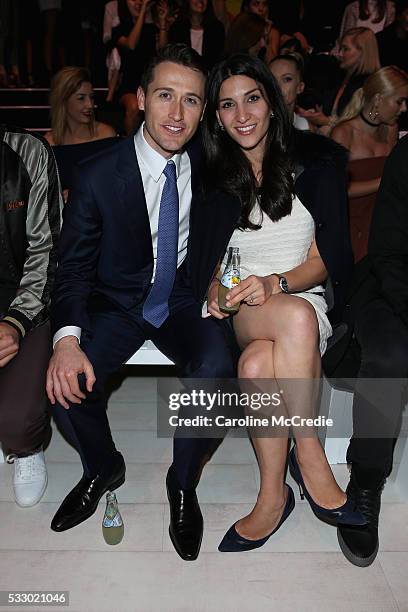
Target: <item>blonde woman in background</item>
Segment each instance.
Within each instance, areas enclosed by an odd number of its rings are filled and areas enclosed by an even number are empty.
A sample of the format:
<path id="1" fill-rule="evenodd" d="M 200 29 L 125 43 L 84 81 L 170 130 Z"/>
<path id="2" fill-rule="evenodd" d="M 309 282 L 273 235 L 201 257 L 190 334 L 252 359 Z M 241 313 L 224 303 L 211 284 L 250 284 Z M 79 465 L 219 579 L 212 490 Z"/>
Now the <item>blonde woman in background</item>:
<path id="1" fill-rule="evenodd" d="M 64 200 L 67 201 L 73 178 L 73 171 L 76 164 L 83 159 L 95 153 L 106 146 L 110 146 L 115 140 L 116 133 L 113 127 L 95 120 L 94 107 L 94 95 L 89 73 L 86 68 L 74 67 L 65 67 L 56 74 L 51 83 L 50 101 L 51 109 L 51 130 L 44 136 L 53 148 L 57 163 Z M 97 144 L 90 145 L 96 141 L 101 141 Z M 68 147 L 64 145 L 76 145 Z"/>
<path id="2" fill-rule="evenodd" d="M 110 125 L 96 121 L 94 113 L 94 93 L 90 75 L 87 69 L 78 67 L 65 67 L 56 74 L 52 81 L 50 93 L 51 119 L 51 130 L 44 135 L 52 146 L 57 145 L 78 144 L 115 136 L 116 132 Z"/>
<path id="3" fill-rule="evenodd" d="M 363 87 L 357 90 L 332 133 L 332 138 L 350 151 L 349 172 L 349 210 L 352 244 L 355 262 L 360 261 L 367 254 L 368 238 L 372 212 L 386 159 L 398 140 L 398 120 L 400 115 L 407 110 L 408 84 L 408 75 L 395 66 L 388 66 L 377 71 L 366 80 Z"/>
<path id="4" fill-rule="evenodd" d="M 356 90 L 361 87 L 368 76 L 381 68 L 377 42 L 374 33 L 368 28 L 358 27 L 347 31 L 341 40 L 340 49 L 338 53 L 340 71 L 338 84 L 333 90 L 326 93 L 323 105 L 310 110 L 299 109 L 298 113 L 319 129 L 320 133 L 327 135 L 331 131 Z"/>

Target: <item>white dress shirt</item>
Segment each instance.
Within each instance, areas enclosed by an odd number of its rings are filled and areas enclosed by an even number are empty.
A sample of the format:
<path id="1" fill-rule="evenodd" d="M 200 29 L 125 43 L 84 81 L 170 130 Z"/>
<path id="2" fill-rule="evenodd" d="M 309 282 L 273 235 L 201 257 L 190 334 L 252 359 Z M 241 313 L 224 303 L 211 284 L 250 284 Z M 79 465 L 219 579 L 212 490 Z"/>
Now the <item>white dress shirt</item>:
<path id="1" fill-rule="evenodd" d="M 158 228 L 160 204 L 162 192 L 166 178 L 163 172 L 168 160 L 150 146 L 144 136 L 145 124 L 143 124 L 134 136 L 134 144 L 141 174 L 148 212 L 152 240 L 154 264 L 151 282 L 153 282 L 155 276 L 157 256 Z M 191 187 L 191 165 L 187 151 L 180 154 L 176 154 L 170 158 L 175 163 L 179 198 L 179 225 L 178 248 L 178 268 L 186 257 L 189 232 L 189 220 L 192 194 Z M 75 336 L 80 342 L 81 328 L 74 326 L 64 326 L 55 333 L 53 339 L 53 347 L 62 338 L 70 335 Z"/>

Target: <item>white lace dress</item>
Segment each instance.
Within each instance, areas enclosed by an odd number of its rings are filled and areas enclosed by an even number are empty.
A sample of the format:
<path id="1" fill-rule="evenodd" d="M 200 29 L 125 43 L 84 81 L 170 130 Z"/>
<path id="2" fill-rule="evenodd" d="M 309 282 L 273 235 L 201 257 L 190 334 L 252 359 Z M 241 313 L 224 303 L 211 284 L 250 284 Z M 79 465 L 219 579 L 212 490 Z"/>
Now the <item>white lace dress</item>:
<path id="1" fill-rule="evenodd" d="M 262 227 L 258 230 L 235 230 L 228 246 L 239 247 L 241 259 L 241 274 L 243 279 L 252 274 L 259 276 L 266 276 L 272 273 L 281 273 L 291 270 L 305 261 L 310 247 L 314 239 L 315 229 L 313 218 L 297 197 L 294 197 L 291 214 L 276 222 L 272 222 L 266 214 L 262 215 L 259 205 L 251 212 L 251 220 L 258 224 L 262 222 Z M 325 353 L 328 338 L 332 335 L 331 325 L 326 315 L 327 305 L 323 294 L 324 288 L 320 285 L 301 292 L 294 294 L 310 302 L 315 310 L 318 321 L 320 333 L 320 350 L 321 354 Z M 226 264 L 226 255 L 223 263 Z"/>

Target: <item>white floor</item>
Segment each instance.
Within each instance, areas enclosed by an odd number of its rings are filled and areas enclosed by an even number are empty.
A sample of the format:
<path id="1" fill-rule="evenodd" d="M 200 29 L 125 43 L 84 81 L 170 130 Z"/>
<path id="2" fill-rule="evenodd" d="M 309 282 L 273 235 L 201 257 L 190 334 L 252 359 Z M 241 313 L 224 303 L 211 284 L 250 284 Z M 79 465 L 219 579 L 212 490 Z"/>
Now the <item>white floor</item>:
<path id="1" fill-rule="evenodd" d="M 51 532 L 49 523 L 61 500 L 81 476 L 81 466 L 77 455 L 55 431 L 46 455 L 49 472 L 49 486 L 41 504 L 31 509 L 20 509 L 13 502 L 11 487 L 12 466 L 0 464 L 0 590 L 69 590 L 70 601 L 69 612 L 148 612 L 152 611 L 197 612 L 259 611 L 296 612 L 375 612 L 408 611 L 408 500 L 392 478 L 384 491 L 380 535 L 380 552 L 374 564 L 368 569 L 357 568 L 348 563 L 339 551 L 335 529 L 320 522 L 313 516 L 307 503 L 300 501 L 296 491 L 296 509 L 281 530 L 258 552 L 239 554 L 220 554 L 217 546 L 227 528 L 251 508 L 257 493 L 257 472 L 251 447 L 246 440 L 231 437 L 226 439 L 206 469 L 198 490 L 205 521 L 204 539 L 199 559 L 192 563 L 183 562 L 173 550 L 168 535 L 168 511 L 165 494 L 164 479 L 171 457 L 172 440 L 156 438 L 155 380 L 128 377 L 110 398 L 109 411 L 114 438 L 127 463 L 127 481 L 117 492 L 125 527 L 125 539 L 116 547 L 106 546 L 100 529 L 104 506 L 102 502 L 96 514 L 83 524 L 63 534 Z M 334 473 L 343 486 L 347 481 L 346 466 L 334 466 Z M 20 609 L 0 606 L 0 611 Z"/>

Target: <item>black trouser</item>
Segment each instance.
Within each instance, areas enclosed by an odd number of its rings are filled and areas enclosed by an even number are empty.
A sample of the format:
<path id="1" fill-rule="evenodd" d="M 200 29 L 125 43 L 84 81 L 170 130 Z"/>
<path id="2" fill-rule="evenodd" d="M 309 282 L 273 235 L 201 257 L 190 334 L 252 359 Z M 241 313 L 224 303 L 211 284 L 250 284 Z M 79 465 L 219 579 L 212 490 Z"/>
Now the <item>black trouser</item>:
<path id="1" fill-rule="evenodd" d="M 229 326 L 212 318 L 202 319 L 201 308 L 185 290 L 174 291 L 170 304 L 170 316 L 158 330 L 142 319 L 140 310 L 136 313 L 123 312 L 103 301 L 90 314 L 92 331 L 81 336 L 81 347 L 94 367 L 96 382 L 91 393 L 85 392 L 84 381 L 80 378 L 80 384 L 87 397 L 79 404 L 71 404 L 68 411 L 57 403 L 55 407 L 55 416 L 60 426 L 75 445 L 81 456 L 85 474 L 91 476 L 107 469 L 116 450 L 111 434 L 107 416 L 104 389 L 107 378 L 113 373 L 134 353 L 138 350 L 146 339 L 151 339 L 159 349 L 178 365 L 182 377 L 197 378 L 232 378 L 235 373 L 233 357 L 233 337 Z M 195 487 L 204 462 L 220 442 L 214 439 L 200 438 L 195 439 L 175 438 L 173 463 L 180 485 L 185 489 Z"/>
<path id="2" fill-rule="evenodd" d="M 4 368 L 0 368 L 0 441 L 6 450 L 20 455 L 30 453 L 43 445 L 49 434 L 49 419 L 47 413 L 47 400 L 45 387 L 46 381 L 46 373 L 52 349 L 50 326 L 48 322 L 29 331 L 21 341 L 18 353 Z"/>
<path id="3" fill-rule="evenodd" d="M 361 363 L 353 401 L 353 436 L 347 452 L 347 460 L 353 464 L 353 469 L 364 473 L 372 482 L 366 485 L 374 484 L 387 477 L 392 469 L 393 451 L 401 420 L 403 394 L 408 370 L 408 329 L 400 318 L 396 316 L 389 304 L 382 298 L 377 298 L 360 308 L 355 317 L 355 334 L 361 348 Z"/>

